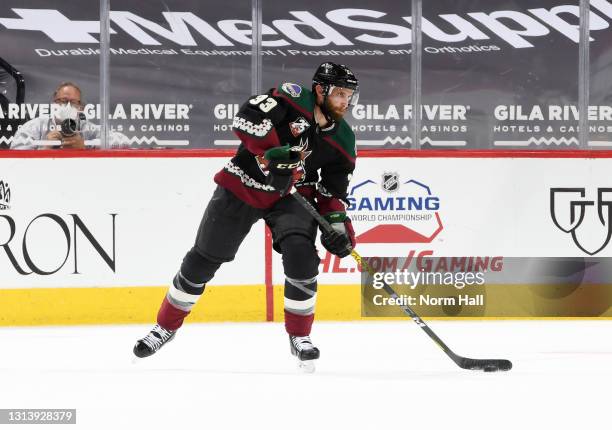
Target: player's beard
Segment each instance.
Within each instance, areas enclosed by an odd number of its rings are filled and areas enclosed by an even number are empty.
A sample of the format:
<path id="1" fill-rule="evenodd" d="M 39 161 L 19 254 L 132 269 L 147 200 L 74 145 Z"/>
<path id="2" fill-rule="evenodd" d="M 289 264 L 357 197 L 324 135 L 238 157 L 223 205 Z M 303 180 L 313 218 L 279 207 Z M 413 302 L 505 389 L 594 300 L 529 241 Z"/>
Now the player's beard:
<path id="1" fill-rule="evenodd" d="M 337 121 L 341 120 L 344 116 L 346 113 L 348 109 L 347 110 L 343 110 L 339 107 L 335 108 L 331 103 L 329 99 L 325 101 L 325 106 L 328 113 L 332 120 Z"/>

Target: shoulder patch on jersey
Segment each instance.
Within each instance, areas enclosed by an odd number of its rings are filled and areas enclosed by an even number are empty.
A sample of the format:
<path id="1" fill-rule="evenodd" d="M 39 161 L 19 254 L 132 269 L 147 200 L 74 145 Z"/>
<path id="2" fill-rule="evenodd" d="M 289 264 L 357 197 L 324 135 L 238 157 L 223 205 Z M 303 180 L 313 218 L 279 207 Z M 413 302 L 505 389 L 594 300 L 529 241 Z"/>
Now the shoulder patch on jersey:
<path id="1" fill-rule="evenodd" d="M 291 132 L 294 137 L 298 137 L 299 135 L 303 133 L 310 127 L 310 123 L 303 117 L 299 117 L 294 121 L 289 123 L 289 127 Z"/>
<path id="2" fill-rule="evenodd" d="M 275 96 L 279 96 L 294 108 L 301 112 L 309 121 L 312 118 L 315 101 L 312 92 L 308 89 L 295 84 L 285 83 L 286 84 L 281 84 L 271 93 Z M 291 94 L 288 89 L 292 88 L 295 94 Z M 299 90 L 299 95 L 296 89 L 297 87 Z"/>
<path id="3" fill-rule="evenodd" d="M 299 85 L 292 83 L 284 83 L 281 88 L 282 90 L 290 95 L 295 98 L 299 98 L 302 91 L 302 87 Z"/>

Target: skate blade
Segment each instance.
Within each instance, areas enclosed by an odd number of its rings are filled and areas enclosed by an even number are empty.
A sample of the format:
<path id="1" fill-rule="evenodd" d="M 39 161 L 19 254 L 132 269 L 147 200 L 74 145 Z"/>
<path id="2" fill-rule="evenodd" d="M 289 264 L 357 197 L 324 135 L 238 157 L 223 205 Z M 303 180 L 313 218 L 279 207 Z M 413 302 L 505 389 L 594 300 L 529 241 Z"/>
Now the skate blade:
<path id="1" fill-rule="evenodd" d="M 307 373 L 314 373 L 316 369 L 316 368 L 315 364 L 316 360 L 306 360 L 302 361 L 298 359 L 298 366 L 302 372 Z"/>

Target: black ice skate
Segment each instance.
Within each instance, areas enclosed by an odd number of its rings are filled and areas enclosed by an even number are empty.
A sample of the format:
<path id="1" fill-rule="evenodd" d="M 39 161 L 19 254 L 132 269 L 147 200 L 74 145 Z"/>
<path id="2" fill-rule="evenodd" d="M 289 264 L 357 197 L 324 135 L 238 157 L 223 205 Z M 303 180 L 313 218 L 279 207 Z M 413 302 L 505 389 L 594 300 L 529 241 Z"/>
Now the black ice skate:
<path id="1" fill-rule="evenodd" d="M 156 352 L 165 344 L 173 339 L 176 333 L 176 331 L 167 330 L 156 324 L 150 332 L 143 338 L 137 341 L 133 349 L 135 355 L 140 358 L 144 358 L 154 354 Z"/>
<path id="2" fill-rule="evenodd" d="M 309 373 L 314 372 L 315 368 L 315 361 L 320 357 L 320 350 L 313 345 L 309 336 L 304 336 L 302 337 L 289 335 L 291 352 L 298 360 L 300 368 Z"/>

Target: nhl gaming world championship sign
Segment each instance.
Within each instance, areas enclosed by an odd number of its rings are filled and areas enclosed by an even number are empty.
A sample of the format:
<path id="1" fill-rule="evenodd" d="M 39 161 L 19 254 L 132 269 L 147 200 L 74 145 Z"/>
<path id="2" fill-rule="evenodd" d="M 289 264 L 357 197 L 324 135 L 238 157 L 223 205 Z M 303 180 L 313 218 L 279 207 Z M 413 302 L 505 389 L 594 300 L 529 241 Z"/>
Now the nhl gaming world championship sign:
<path id="1" fill-rule="evenodd" d="M 362 244 L 369 243 L 396 243 L 400 244 L 415 243 L 431 243 L 442 230 L 443 226 L 439 212 L 440 206 L 440 198 L 432 192 L 429 186 L 415 179 L 403 179 L 398 172 L 384 172 L 377 178 L 368 179 L 352 186 L 348 197 L 349 205 L 347 212 L 356 226 L 358 242 Z"/>

